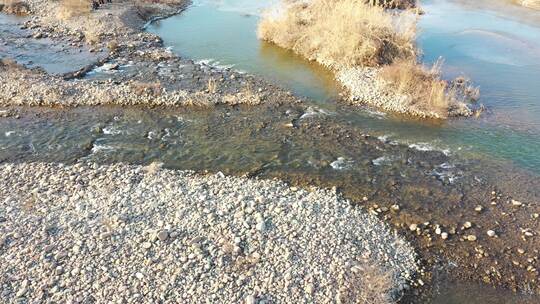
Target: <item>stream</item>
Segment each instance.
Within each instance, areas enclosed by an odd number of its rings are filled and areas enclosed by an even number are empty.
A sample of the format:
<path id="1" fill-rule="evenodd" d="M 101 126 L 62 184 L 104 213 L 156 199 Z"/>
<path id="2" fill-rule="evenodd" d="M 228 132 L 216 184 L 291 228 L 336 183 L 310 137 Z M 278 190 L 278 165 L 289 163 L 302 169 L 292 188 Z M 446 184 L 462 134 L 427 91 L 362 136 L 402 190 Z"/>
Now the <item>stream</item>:
<path id="1" fill-rule="evenodd" d="M 422 8 L 427 12 L 420 18 L 418 42 L 424 52 L 423 61 L 431 64 L 440 56 L 445 58 L 444 77 L 467 75 L 481 88 L 481 101 L 489 110 L 478 119 L 455 119 L 447 121 L 420 121 L 381 112 L 369 107 L 353 107 L 336 102 L 339 92 L 332 75 L 321 66 L 306 61 L 290 52 L 260 41 L 256 38 L 256 26 L 261 12 L 276 1 L 268 0 L 198 0 L 182 14 L 152 23 L 146 30 L 162 37 L 166 45 L 181 56 L 210 65 L 231 68 L 257 75 L 308 98 L 305 105 L 267 105 L 259 107 L 217 107 L 213 109 L 157 109 L 112 107 L 63 109 L 21 109 L 21 118 L 0 119 L 0 162 L 48 161 L 69 163 L 84 160 L 106 163 L 119 161 L 140 164 L 159 161 L 172 168 L 283 179 L 294 184 L 338 188 L 347 197 L 360 202 L 365 195 L 385 207 L 398 202 L 404 211 L 387 219 L 392 224 L 429 221 L 450 227 L 468 217 L 476 205 L 490 199 L 492 188 L 518 193 L 523 200 L 537 201 L 540 195 L 540 18 L 527 9 L 511 6 L 501 1 L 469 4 L 458 1 L 439 0 L 425 1 Z M 540 299 L 486 286 L 441 279 L 435 281 L 433 295 L 421 303 L 445 304 L 472 303 L 539 303 Z M 435 248 L 445 248 L 448 260 L 466 263 L 469 250 L 475 252 L 455 239 L 444 244 L 436 241 Z M 474 223 L 486 227 L 500 218 L 486 212 L 475 216 Z M 54 67 L 66 65 L 59 63 L 48 67 L 49 72 L 64 72 Z M 419 241 L 422 248 L 432 248 L 432 244 Z M 528 214 L 518 214 L 514 218 L 526 220 Z M 506 259 L 502 254 L 493 254 L 493 259 Z M 519 241 L 509 237 L 505 246 Z M 510 222 L 505 229 L 514 228 Z"/>

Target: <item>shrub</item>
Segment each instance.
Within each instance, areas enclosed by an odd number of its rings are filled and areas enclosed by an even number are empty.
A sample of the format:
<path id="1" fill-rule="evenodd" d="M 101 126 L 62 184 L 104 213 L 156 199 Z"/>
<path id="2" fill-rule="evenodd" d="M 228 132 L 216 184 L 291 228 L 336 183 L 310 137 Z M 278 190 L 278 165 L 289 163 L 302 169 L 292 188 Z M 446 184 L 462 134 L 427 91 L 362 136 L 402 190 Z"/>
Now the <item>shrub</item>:
<path id="1" fill-rule="evenodd" d="M 330 68 L 338 70 L 345 67 L 364 66 L 377 66 L 391 63 L 396 60 L 415 57 L 416 49 L 414 44 L 415 30 L 415 21 L 404 13 L 389 14 L 384 8 L 367 4 L 362 0 L 314 0 L 308 4 L 295 1 L 285 3 L 286 11 L 279 15 L 274 12 L 267 12 L 259 25 L 258 34 L 261 39 L 272 42 L 280 46 L 291 50 L 309 59 L 314 60 Z M 396 28 L 395 18 L 400 18 L 400 28 Z"/>

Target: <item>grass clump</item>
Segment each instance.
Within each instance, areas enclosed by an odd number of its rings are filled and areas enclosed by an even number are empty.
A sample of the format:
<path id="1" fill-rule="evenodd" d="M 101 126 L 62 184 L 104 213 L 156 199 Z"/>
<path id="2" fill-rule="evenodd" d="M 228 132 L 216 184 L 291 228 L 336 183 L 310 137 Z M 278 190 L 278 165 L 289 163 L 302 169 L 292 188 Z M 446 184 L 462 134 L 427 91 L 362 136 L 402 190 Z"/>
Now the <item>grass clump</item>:
<path id="1" fill-rule="evenodd" d="M 538 10 L 540 10 L 540 0 L 517 0 L 516 2 L 520 5 L 530 8 Z"/>
<path id="2" fill-rule="evenodd" d="M 66 20 L 75 17 L 84 15 L 90 13 L 91 9 L 91 5 L 90 0 L 61 0 L 58 12 L 58 18 Z"/>
<path id="3" fill-rule="evenodd" d="M 379 6 L 371 6 L 363 0 L 314 0 L 308 3 L 294 1 L 285 3 L 285 11 L 279 15 L 268 12 L 260 23 L 258 29 L 258 35 L 261 39 L 272 42 L 284 48 L 290 49 L 310 60 L 314 60 L 332 69 L 357 66 L 377 66 L 391 63 L 397 59 L 415 57 L 414 38 L 415 34 L 414 23 L 410 21 L 400 32 L 396 29 L 394 17 Z"/>

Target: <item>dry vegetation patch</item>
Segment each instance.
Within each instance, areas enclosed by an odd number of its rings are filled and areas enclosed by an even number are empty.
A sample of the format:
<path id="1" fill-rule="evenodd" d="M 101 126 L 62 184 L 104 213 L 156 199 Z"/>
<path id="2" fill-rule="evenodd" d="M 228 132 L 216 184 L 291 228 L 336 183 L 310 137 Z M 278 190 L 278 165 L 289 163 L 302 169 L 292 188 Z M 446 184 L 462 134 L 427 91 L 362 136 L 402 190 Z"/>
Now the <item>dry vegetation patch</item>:
<path id="1" fill-rule="evenodd" d="M 406 60 L 382 67 L 380 75 L 384 81 L 388 81 L 388 85 L 393 88 L 395 92 L 408 97 L 408 103 L 422 112 L 433 111 L 440 117 L 446 117 L 453 114 L 462 115 L 468 110 L 462 106 L 469 101 L 477 99 L 479 94 L 478 89 L 470 85 L 469 80 L 462 78 L 458 78 L 450 82 L 445 80 L 441 79 L 441 74 L 442 60 L 437 61 L 432 67 L 427 67 L 410 60 Z"/>
<path id="2" fill-rule="evenodd" d="M 299 54 L 309 59 L 314 60 L 332 69 L 357 66 L 375 66 L 391 63 L 398 58 L 409 58 L 415 56 L 414 38 L 415 34 L 415 25 L 410 18 L 404 18 L 400 31 L 396 30 L 394 16 L 386 12 L 384 8 L 367 4 L 362 0 L 314 0 L 309 3 L 290 1 L 284 4 L 285 11 L 279 12 L 273 11 L 267 13 L 259 25 L 258 34 L 261 39 L 272 42 L 284 48 L 290 49 Z"/>
<path id="3" fill-rule="evenodd" d="M 7 14 L 23 15 L 27 15 L 30 14 L 30 6 L 26 3 L 22 1 L 14 0 L 0 0 L 0 12 L 3 12 Z"/>
<path id="4" fill-rule="evenodd" d="M 340 278 L 341 283 L 341 287 L 339 291 L 339 298 L 341 303 L 360 304 L 391 304 L 396 303 L 392 297 L 392 293 L 396 284 L 394 283 L 392 272 L 385 272 L 371 261 L 363 261 L 362 263 L 353 267 Z"/>
<path id="5" fill-rule="evenodd" d="M 530 8 L 540 10 L 540 0 L 516 0 L 516 2 L 520 5 Z"/>
<path id="6" fill-rule="evenodd" d="M 70 19 L 70 18 L 84 15 L 90 13 L 91 9 L 91 4 L 89 0 L 61 0 L 58 12 L 58 17 L 61 19 Z"/>
<path id="7" fill-rule="evenodd" d="M 387 8 L 411 8 L 416 6 L 416 1 L 368 0 L 313 0 L 309 2 L 290 0 L 286 0 L 280 7 L 265 14 L 259 25 L 258 32 L 259 38 L 273 43 L 284 48 L 290 49 L 310 60 L 316 61 L 337 73 L 349 69 L 377 68 L 379 72 L 373 81 L 379 81 L 386 86 L 385 90 L 392 91 L 399 97 L 390 106 L 381 105 L 380 100 L 361 100 L 365 102 L 375 104 L 389 110 L 427 117 L 444 118 L 448 116 L 471 115 L 470 111 L 466 110 L 465 101 L 471 99 L 468 93 L 478 93 L 467 86 L 455 86 L 441 79 L 440 64 L 429 69 L 417 63 L 417 59 L 420 52 L 415 45 L 417 13 L 411 10 L 391 10 Z M 372 98 L 378 99 L 380 94 L 375 93 Z M 358 84 L 355 89 L 363 89 Z"/>

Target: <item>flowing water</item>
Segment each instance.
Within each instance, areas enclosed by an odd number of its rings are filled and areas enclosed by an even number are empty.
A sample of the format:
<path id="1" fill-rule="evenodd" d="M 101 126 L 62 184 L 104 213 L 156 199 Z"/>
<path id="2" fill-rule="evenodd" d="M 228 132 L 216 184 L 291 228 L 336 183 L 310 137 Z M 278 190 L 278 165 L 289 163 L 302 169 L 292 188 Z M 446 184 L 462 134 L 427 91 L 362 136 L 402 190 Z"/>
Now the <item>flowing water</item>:
<path id="1" fill-rule="evenodd" d="M 418 143 L 456 152 L 481 154 L 491 158 L 503 159 L 540 174 L 540 87 L 540 22 L 520 23 L 518 19 L 529 10 L 514 8 L 522 15 L 506 16 L 503 9 L 489 10 L 490 6 L 475 7 L 465 6 L 445 0 L 422 2 L 426 14 L 421 17 L 419 42 L 424 52 L 426 63 L 434 62 L 440 55 L 446 59 L 445 76 L 468 75 L 481 88 L 482 96 L 481 101 L 490 111 L 480 119 L 460 119 L 439 123 L 413 121 L 369 111 L 338 113 L 367 131 L 410 144 Z M 234 67 L 270 78 L 299 94 L 313 98 L 323 107 L 334 107 L 326 101 L 335 97 L 336 89 L 329 74 L 316 65 L 308 63 L 285 51 L 258 40 L 256 36 L 256 25 L 263 9 L 273 4 L 273 1 L 199 0 L 183 14 L 154 23 L 148 30 L 161 36 L 167 45 L 180 54 L 196 59 Z"/>
<path id="2" fill-rule="evenodd" d="M 517 189 L 535 199 L 539 198 L 540 150 L 540 69 L 539 62 L 540 24 L 531 12 L 515 7 L 507 15 L 506 5 L 501 2 L 496 7 L 478 1 L 474 6 L 448 1 L 426 1 L 420 23 L 421 33 L 418 40 L 424 51 L 426 62 L 434 62 L 440 55 L 446 58 L 445 77 L 468 74 L 482 89 L 482 102 L 489 108 L 488 113 L 478 119 L 458 119 L 445 122 L 423 122 L 380 112 L 366 107 L 353 108 L 335 102 L 339 91 L 328 71 L 277 47 L 257 40 L 256 27 L 261 11 L 274 2 L 267 0 L 200 0 L 180 15 L 152 23 L 147 30 L 162 36 L 166 45 L 183 56 L 260 75 L 300 95 L 312 98 L 304 105 L 245 107 L 217 107 L 213 110 L 121 108 L 116 107 L 60 109 L 21 109 L 21 118 L 0 119 L 0 161 L 25 161 L 40 160 L 70 162 L 82 159 L 100 162 L 148 163 L 157 160 L 172 168 L 219 171 L 270 178 L 274 177 L 327 187 L 337 186 L 348 196 L 356 199 L 366 195 L 378 202 L 399 203 L 403 208 L 402 217 L 420 222 L 431 220 L 449 226 L 466 216 L 469 205 L 476 206 L 474 198 L 488 196 L 492 189 L 484 189 L 486 179 L 511 189 Z M 438 294 L 429 303 L 522 303 L 523 297 L 482 286 L 443 282 Z M 497 220 L 480 214 L 475 224 Z M 448 240 L 457 247 L 448 254 L 462 250 L 460 242 Z"/>

